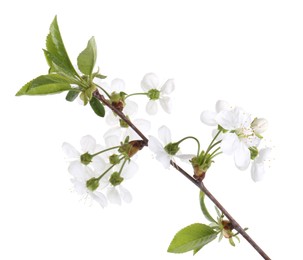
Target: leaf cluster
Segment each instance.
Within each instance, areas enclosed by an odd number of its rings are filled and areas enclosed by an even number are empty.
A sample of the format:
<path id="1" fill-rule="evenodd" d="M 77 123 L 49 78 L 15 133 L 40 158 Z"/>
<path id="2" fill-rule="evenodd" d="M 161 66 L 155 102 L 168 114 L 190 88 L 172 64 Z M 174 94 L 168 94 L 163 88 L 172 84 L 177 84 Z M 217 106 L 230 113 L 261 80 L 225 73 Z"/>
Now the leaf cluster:
<path id="1" fill-rule="evenodd" d="M 48 37 L 46 39 L 46 49 L 43 49 L 44 54 L 49 67 L 48 74 L 39 76 L 24 85 L 16 94 L 16 96 L 27 95 L 43 95 L 56 94 L 67 91 L 66 100 L 71 102 L 75 100 L 79 95 L 85 105 L 89 103 L 94 112 L 99 116 L 103 117 L 105 114 L 105 109 L 101 102 L 92 95 L 98 86 L 93 81 L 94 77 L 103 79 L 107 77 L 99 73 L 99 70 L 93 73 L 97 57 L 97 49 L 94 36 L 89 40 L 85 49 L 78 55 L 77 64 L 80 73 L 75 69 L 70 60 L 62 39 L 56 16 L 50 26 Z"/>

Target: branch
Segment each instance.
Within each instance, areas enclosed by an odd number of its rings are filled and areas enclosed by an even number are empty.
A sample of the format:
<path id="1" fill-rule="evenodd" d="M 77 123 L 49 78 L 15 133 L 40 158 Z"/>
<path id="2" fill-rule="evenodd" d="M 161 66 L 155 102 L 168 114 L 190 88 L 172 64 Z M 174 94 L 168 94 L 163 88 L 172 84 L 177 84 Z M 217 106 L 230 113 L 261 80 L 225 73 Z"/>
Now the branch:
<path id="1" fill-rule="evenodd" d="M 269 256 L 264 252 L 248 234 L 229 213 L 219 202 L 204 185 L 203 181 L 198 181 L 190 175 L 175 163 L 176 162 L 170 161 L 171 165 L 181 173 L 194 184 L 203 192 L 204 192 L 209 199 L 214 203 L 229 220 L 232 225 L 232 227 L 240 233 L 263 258 L 267 260 L 270 260 Z"/>
<path id="2" fill-rule="evenodd" d="M 219 202 L 210 192 L 204 185 L 203 181 L 197 180 L 190 175 L 184 170 L 171 160 L 170 163 L 174 168 L 200 189 L 201 191 L 205 193 L 208 198 L 217 206 L 230 222 L 233 228 L 239 232 L 256 251 L 266 260 L 270 260 L 269 256 L 265 253 L 247 233 L 229 213 Z M 109 101 L 105 99 L 105 97 L 96 90 L 93 95 L 98 99 L 105 105 L 108 107 L 115 113 L 123 120 L 141 137 L 143 141 L 145 146 L 148 146 L 148 140 L 145 136 L 122 112 L 113 106 Z"/>

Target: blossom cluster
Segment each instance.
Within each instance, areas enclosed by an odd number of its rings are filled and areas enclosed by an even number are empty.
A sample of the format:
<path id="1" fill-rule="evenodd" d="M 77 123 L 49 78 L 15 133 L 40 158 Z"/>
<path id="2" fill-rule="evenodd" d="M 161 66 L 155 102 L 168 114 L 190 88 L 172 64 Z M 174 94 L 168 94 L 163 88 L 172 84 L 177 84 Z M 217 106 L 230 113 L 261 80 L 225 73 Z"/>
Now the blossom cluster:
<path id="1" fill-rule="evenodd" d="M 69 162 L 68 170 L 72 177 L 71 181 L 74 187 L 74 190 L 84 198 L 89 198 L 95 200 L 103 207 L 107 206 L 108 202 L 121 205 L 122 201 L 127 203 L 131 202 L 132 198 L 131 194 L 124 186 L 124 181 L 130 179 L 138 169 L 138 165 L 134 162 L 137 156 L 133 156 L 137 151 L 134 145 L 140 143 L 138 134 L 122 119 L 117 116 L 114 112 L 110 110 L 106 117 L 106 121 L 111 128 L 104 133 L 104 145 L 97 144 L 95 138 L 90 135 L 82 137 L 80 141 L 81 150 L 80 152 L 72 145 L 68 143 L 63 143 L 62 148 Z M 159 81 L 157 77 L 154 73 L 148 73 L 143 78 L 141 82 L 142 89 L 147 92 L 127 95 L 125 92 L 125 82 L 121 79 L 115 79 L 109 84 L 103 81 L 99 82 L 100 87 L 108 96 L 110 103 L 121 110 L 128 119 L 142 131 L 146 133 L 150 130 L 151 124 L 147 119 L 135 118 L 138 108 L 136 103 L 128 99 L 129 96 L 140 95 L 144 95 L 148 97 L 148 102 L 146 106 L 146 112 L 153 116 L 158 110 L 158 101 L 165 112 L 170 113 L 171 109 L 171 103 L 168 95 L 174 90 L 174 83 L 172 79 L 167 80 L 162 87 L 159 87 Z M 85 105 L 80 96 L 80 104 Z"/>
<path id="2" fill-rule="evenodd" d="M 253 162 L 251 168 L 251 176 L 254 181 L 261 181 L 264 177 L 267 167 L 269 166 L 270 156 L 272 148 L 266 146 L 262 147 L 263 134 L 266 130 L 268 126 L 267 119 L 254 117 L 243 109 L 239 107 L 234 107 L 230 105 L 225 101 L 219 100 L 216 104 L 216 111 L 205 111 L 201 113 L 201 121 L 207 125 L 216 127 L 215 132 L 216 134 L 219 128 L 220 134 L 217 139 L 221 141 L 220 146 L 223 153 L 229 155 L 233 155 L 236 167 L 241 170 L 247 170 L 252 160 Z"/>

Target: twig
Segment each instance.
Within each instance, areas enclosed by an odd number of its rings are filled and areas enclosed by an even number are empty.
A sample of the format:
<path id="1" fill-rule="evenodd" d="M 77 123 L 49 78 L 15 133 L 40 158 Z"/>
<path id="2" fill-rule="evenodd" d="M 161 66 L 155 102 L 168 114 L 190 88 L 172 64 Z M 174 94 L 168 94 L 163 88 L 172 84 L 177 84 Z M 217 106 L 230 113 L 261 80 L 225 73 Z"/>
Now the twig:
<path id="1" fill-rule="evenodd" d="M 171 159 L 170 163 L 174 168 L 200 189 L 221 211 L 229 220 L 233 228 L 239 232 L 258 253 L 266 260 L 270 260 L 269 256 L 264 252 L 248 234 L 238 223 L 228 212 L 218 201 L 210 192 L 205 186 L 203 182 L 198 180 L 194 178 L 174 162 Z M 105 105 L 108 107 L 115 113 L 123 120 L 141 137 L 143 141 L 145 146 L 148 146 L 148 140 L 145 136 L 122 112 L 113 106 L 109 101 L 105 99 L 105 97 L 96 90 L 93 95 L 98 99 Z"/>

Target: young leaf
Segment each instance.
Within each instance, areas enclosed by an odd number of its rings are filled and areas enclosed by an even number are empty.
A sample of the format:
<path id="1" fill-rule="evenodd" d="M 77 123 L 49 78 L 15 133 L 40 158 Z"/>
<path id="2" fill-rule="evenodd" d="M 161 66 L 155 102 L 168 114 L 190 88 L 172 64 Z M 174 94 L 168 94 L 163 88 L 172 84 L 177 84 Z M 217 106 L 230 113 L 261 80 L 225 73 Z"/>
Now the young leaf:
<path id="1" fill-rule="evenodd" d="M 93 77 L 96 77 L 100 79 L 104 79 L 108 77 L 107 76 L 97 73 L 95 73 L 94 72 Z"/>
<path id="2" fill-rule="evenodd" d="M 39 95 L 54 94 L 71 89 L 71 87 L 69 83 L 66 79 L 59 75 L 55 74 L 50 74 L 48 75 L 43 75 L 36 78 L 24 85 L 16 94 L 16 96 L 25 95 Z"/>
<path id="3" fill-rule="evenodd" d="M 94 97 L 92 97 L 90 101 L 90 105 L 95 113 L 99 116 L 102 117 L 104 117 L 105 113 L 105 111 L 104 107 L 98 99 Z"/>
<path id="4" fill-rule="evenodd" d="M 217 223 L 217 220 L 216 222 L 212 216 L 211 216 L 207 209 L 204 201 L 205 197 L 205 193 L 201 191 L 200 192 L 200 205 L 203 215 L 204 213 L 205 218 L 211 222 Z"/>
<path id="5" fill-rule="evenodd" d="M 194 249 L 194 253 L 198 252 L 201 248 L 216 238 L 217 234 L 213 229 L 206 225 L 198 223 L 195 223 L 180 230 L 174 237 L 169 246 L 168 251 L 168 252 L 173 253 L 183 253 L 187 252 Z"/>
<path id="6" fill-rule="evenodd" d="M 87 46 L 79 55 L 77 59 L 78 68 L 83 74 L 91 76 L 92 74 L 93 68 L 94 68 L 97 56 L 97 49 L 95 39 L 93 36 L 88 42 Z"/>
<path id="7" fill-rule="evenodd" d="M 76 99 L 80 92 L 78 91 L 76 91 L 72 89 L 73 90 L 68 91 L 67 95 L 66 96 L 66 100 L 70 102 L 72 102 Z"/>
<path id="8" fill-rule="evenodd" d="M 66 51 L 57 22 L 57 17 L 56 15 L 50 27 L 50 32 L 47 37 L 46 43 L 46 47 L 48 55 L 46 55 L 46 57 L 47 61 L 51 68 L 51 72 L 55 72 L 53 71 L 59 72 L 60 68 L 64 70 L 65 72 L 66 73 L 74 77 L 79 77 L 70 60 Z M 58 68 L 56 68 L 52 65 L 56 64 Z"/>

